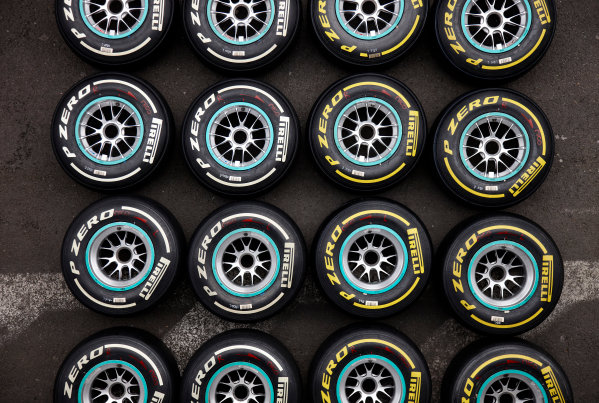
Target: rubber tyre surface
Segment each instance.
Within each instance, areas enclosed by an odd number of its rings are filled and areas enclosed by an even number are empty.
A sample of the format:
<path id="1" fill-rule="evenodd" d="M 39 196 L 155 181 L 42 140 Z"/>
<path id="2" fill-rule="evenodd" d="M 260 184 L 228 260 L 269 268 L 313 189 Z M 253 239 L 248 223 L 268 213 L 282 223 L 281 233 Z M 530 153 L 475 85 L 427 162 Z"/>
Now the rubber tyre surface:
<path id="1" fill-rule="evenodd" d="M 170 141 L 172 126 L 170 110 L 159 92 L 145 81 L 123 73 L 102 73 L 85 78 L 68 90 L 58 104 L 52 121 L 51 138 L 53 149 L 58 161 L 67 174 L 79 183 L 95 190 L 107 191 L 129 188 L 147 179 L 156 169 L 166 154 Z M 108 158 L 118 158 L 114 149 L 105 150 L 107 146 L 102 145 L 100 149 L 90 148 L 97 143 L 90 144 L 82 142 L 87 138 L 91 138 L 90 142 L 111 139 L 104 134 L 98 135 L 91 135 L 96 127 L 84 126 L 83 116 L 88 119 L 86 123 L 100 124 L 103 132 L 107 132 L 111 126 L 119 130 L 117 137 L 122 136 L 118 144 L 126 144 L 130 147 L 124 151 L 123 157 L 109 161 Z M 85 116 L 90 109 L 101 118 L 109 111 L 106 102 L 112 102 L 112 110 L 116 113 L 110 121 L 117 124 L 103 124 L 97 119 Z M 142 137 L 130 144 L 124 140 L 125 136 L 131 136 L 133 127 L 119 129 L 118 124 L 133 125 L 136 121 Z M 122 110 L 129 111 L 129 116 L 122 122 Z M 118 112 L 115 105 L 120 105 L 122 109 Z M 98 158 L 103 153 L 106 158 Z"/>
<path id="2" fill-rule="evenodd" d="M 63 275 L 70 290 L 79 301 L 92 310 L 105 314 L 118 316 L 136 313 L 154 306 L 167 292 L 175 281 L 178 271 L 183 239 L 179 225 L 171 214 L 161 205 L 148 199 L 137 197 L 114 196 L 106 198 L 94 203 L 82 211 L 72 222 L 63 241 L 61 261 Z M 134 252 L 140 256 L 146 256 L 143 267 L 136 266 L 138 273 L 131 277 L 126 273 L 121 283 L 110 281 L 110 277 L 102 273 L 101 267 L 94 264 L 93 256 L 108 257 L 99 250 L 104 241 L 113 245 L 118 242 L 111 235 L 111 230 L 120 241 L 124 234 L 129 233 L 124 238 L 129 245 L 133 244 L 131 233 L 145 246 L 132 248 L 123 248 L 121 244 L 111 257 L 120 259 L 119 249 L 128 249 L 130 264 L 134 259 Z"/>

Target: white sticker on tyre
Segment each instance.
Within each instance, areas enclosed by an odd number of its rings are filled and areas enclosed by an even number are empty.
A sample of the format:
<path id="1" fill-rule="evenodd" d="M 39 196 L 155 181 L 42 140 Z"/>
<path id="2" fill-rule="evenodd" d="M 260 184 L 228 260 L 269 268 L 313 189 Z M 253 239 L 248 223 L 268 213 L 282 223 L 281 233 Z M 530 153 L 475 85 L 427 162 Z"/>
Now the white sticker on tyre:
<path id="1" fill-rule="evenodd" d="M 277 141 L 275 157 L 277 162 L 284 162 L 286 161 L 288 145 L 289 133 L 290 118 L 286 116 L 281 116 L 280 118 Z"/>
<path id="2" fill-rule="evenodd" d="M 143 162 L 146 162 L 152 165 L 158 148 L 157 145 L 158 145 L 163 125 L 163 120 L 155 117 L 152 120 L 144 154 Z"/>

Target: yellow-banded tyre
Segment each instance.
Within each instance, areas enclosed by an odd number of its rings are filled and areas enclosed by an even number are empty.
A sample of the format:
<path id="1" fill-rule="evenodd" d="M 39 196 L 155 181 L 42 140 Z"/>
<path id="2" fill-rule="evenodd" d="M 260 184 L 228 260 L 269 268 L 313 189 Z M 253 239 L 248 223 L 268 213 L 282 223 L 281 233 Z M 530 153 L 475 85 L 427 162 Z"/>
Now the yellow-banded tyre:
<path id="1" fill-rule="evenodd" d="M 338 402 L 343 403 L 405 403 L 409 402 L 420 403 L 431 402 L 431 380 L 427 364 L 420 350 L 408 337 L 389 326 L 377 324 L 348 326 L 332 334 L 321 346 L 315 355 L 310 370 L 309 385 L 311 398 L 314 403 Z"/>
<path id="2" fill-rule="evenodd" d="M 512 335 L 528 331 L 538 325 L 552 312 L 560 297 L 564 278 L 563 262 L 556 244 L 540 226 L 523 217 L 510 214 L 497 214 L 476 217 L 459 225 L 445 238 L 440 254 L 442 261 L 442 283 L 444 292 L 451 308 L 462 323 L 480 333 L 498 335 Z"/>
<path id="3" fill-rule="evenodd" d="M 434 160 L 436 171 L 445 187 L 457 198 L 469 204 L 479 207 L 499 208 L 513 205 L 525 199 L 535 192 L 548 175 L 554 157 L 554 137 L 549 121 L 541 109 L 529 98 L 515 91 L 503 89 L 484 89 L 468 93 L 459 98 L 447 107 L 437 120 L 433 145 Z"/>
<path id="4" fill-rule="evenodd" d="M 532 403 L 574 403 L 573 395 L 567 376 L 555 359 L 535 345 L 518 339 L 508 339 L 504 341 L 481 340 L 463 349 L 452 361 L 447 369 L 442 383 L 441 402 L 452 403 L 472 402 L 481 403 L 525 402 Z"/>
<path id="5" fill-rule="evenodd" d="M 468 76 L 483 80 L 503 80 L 522 74 L 537 64 L 547 51 L 553 38 L 556 26 L 556 12 L 554 0 L 439 0 L 437 4 L 435 22 L 436 37 L 442 53 L 456 70 Z"/>
<path id="6" fill-rule="evenodd" d="M 417 163 L 423 151 L 427 128 L 423 109 L 415 95 L 402 83 L 388 76 L 376 74 L 361 74 L 345 78 L 333 84 L 319 98 L 312 109 L 308 124 L 309 142 L 312 154 L 318 166 L 325 176 L 343 188 L 356 191 L 374 192 L 391 186 L 405 177 Z"/>
<path id="7" fill-rule="evenodd" d="M 310 0 L 310 14 L 313 28 L 322 46 L 334 57 L 348 64 L 365 67 L 383 65 L 396 60 L 411 48 L 417 40 L 424 27 L 429 5 L 427 0 Z"/>
<path id="8" fill-rule="evenodd" d="M 318 281 L 326 296 L 336 305 L 348 313 L 358 316 L 370 318 L 385 317 L 399 312 L 415 301 L 425 288 L 430 275 L 432 255 L 432 247 L 429 236 L 424 225 L 416 215 L 404 206 L 389 200 L 377 198 L 361 200 L 347 205 L 335 212 L 324 222 L 315 239 L 314 254 L 314 264 Z"/>

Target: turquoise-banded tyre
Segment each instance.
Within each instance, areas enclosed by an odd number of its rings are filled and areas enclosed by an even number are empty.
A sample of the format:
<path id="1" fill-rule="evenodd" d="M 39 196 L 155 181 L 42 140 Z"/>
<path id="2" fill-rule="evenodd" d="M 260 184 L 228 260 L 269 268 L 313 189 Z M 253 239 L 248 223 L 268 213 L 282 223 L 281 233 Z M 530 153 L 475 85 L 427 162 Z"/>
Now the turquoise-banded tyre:
<path id="1" fill-rule="evenodd" d="M 480 403 L 524 402 L 533 403 L 548 403 L 553 402 L 574 403 L 573 393 L 567 375 L 557 361 L 549 354 L 534 344 L 515 338 L 503 338 L 502 340 L 482 339 L 468 346 L 458 353 L 446 370 L 441 389 L 441 401 L 449 403 L 473 402 Z"/>
<path id="2" fill-rule="evenodd" d="M 173 19 L 175 6 L 175 0 L 55 0 L 55 7 L 56 18 L 59 30 L 69 47 L 79 56 L 89 62 L 102 65 L 121 65 L 133 63 L 146 58 L 157 49 L 167 35 Z"/>
<path id="3" fill-rule="evenodd" d="M 63 275 L 70 290 L 81 303 L 94 311 L 113 316 L 130 315 L 147 309 L 155 305 L 168 291 L 177 277 L 183 240 L 180 228 L 174 217 L 161 205 L 149 199 L 139 197 L 115 196 L 106 198 L 94 203 L 85 209 L 74 219 L 66 233 L 62 247 L 61 263 Z"/>
<path id="4" fill-rule="evenodd" d="M 441 0 L 437 2 L 436 15 L 434 23 L 436 36 L 442 54 L 456 71 L 467 77 L 486 81 L 495 80 L 506 80 L 525 73 L 538 63 L 547 51 L 552 41 L 556 27 L 556 9 L 554 0 Z"/>
<path id="5" fill-rule="evenodd" d="M 380 324 L 355 324 L 340 329 L 327 338 L 315 354 L 311 365 L 308 385 L 311 402 L 367 403 L 427 403 L 431 402 L 432 385 L 429 369 L 424 357 L 417 346 L 406 336 L 392 327 Z"/>
<path id="6" fill-rule="evenodd" d="M 104 191 L 119 190 L 132 187 L 148 179 L 164 159 L 170 142 L 171 132 L 174 128 L 168 106 L 158 91 L 144 80 L 123 73 L 102 73 L 85 78 L 66 92 L 56 107 L 51 128 L 51 140 L 55 156 L 66 173 L 77 182 L 92 189 Z"/>
<path id="7" fill-rule="evenodd" d="M 529 331 L 541 323 L 553 310 L 557 304 L 561 294 L 564 278 L 563 262 L 557 246 L 548 233 L 537 224 L 523 217 L 506 213 L 477 216 L 461 223 L 446 236 L 439 251 L 442 287 L 449 306 L 458 319 L 466 326 L 480 333 L 492 335 L 512 335 Z"/>
<path id="8" fill-rule="evenodd" d="M 189 361 L 183 374 L 179 402 L 218 403 L 302 403 L 302 383 L 299 370 L 293 358 L 285 346 L 271 335 L 255 330 L 238 329 L 221 333 L 204 343 Z"/>
<path id="9" fill-rule="evenodd" d="M 53 403 L 94 403 L 98 402 L 109 403 L 147 403 L 151 402 L 178 403 L 179 373 L 175 360 L 169 350 L 160 340 L 149 333 L 135 328 L 119 327 L 104 330 L 90 336 L 82 341 L 70 352 L 61 365 L 55 378 Z"/>
<path id="10" fill-rule="evenodd" d="M 188 260 L 188 271 L 191 284 L 198 298 L 210 311 L 227 320 L 242 322 L 262 320 L 278 312 L 291 302 L 302 286 L 306 271 L 306 249 L 301 231 L 286 213 L 271 205 L 255 201 L 231 203 L 213 212 L 201 222 L 190 241 Z"/>
<path id="11" fill-rule="evenodd" d="M 525 95 L 515 91 L 497 88 L 472 91 L 456 99 L 443 111 L 437 120 L 433 144 L 433 156 L 435 169 L 441 182 L 452 195 L 461 201 L 474 206 L 484 208 L 501 208 L 510 206 L 520 202 L 532 195 L 541 185 L 549 173 L 553 161 L 555 140 L 549 120 L 538 105 Z"/>

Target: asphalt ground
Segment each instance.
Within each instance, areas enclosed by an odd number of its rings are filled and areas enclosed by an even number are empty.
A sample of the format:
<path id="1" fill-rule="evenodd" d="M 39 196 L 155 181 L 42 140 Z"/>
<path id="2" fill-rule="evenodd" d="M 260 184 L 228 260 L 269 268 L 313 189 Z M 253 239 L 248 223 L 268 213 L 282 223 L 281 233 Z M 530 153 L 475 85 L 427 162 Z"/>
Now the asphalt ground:
<path id="1" fill-rule="evenodd" d="M 79 340 L 94 332 L 115 325 L 131 325 L 148 330 L 163 339 L 173 351 L 181 368 L 202 343 L 217 333 L 238 326 L 219 319 L 203 309 L 183 280 L 163 302 L 150 312 L 123 319 L 108 318 L 85 309 L 68 292 L 60 274 L 59 251 L 64 233 L 77 212 L 104 195 L 76 184 L 60 169 L 50 147 L 49 125 L 57 101 L 74 82 L 99 70 L 74 55 L 60 37 L 54 18 L 54 1 L 4 0 L 0 9 L 0 143 L 0 402 L 50 402 L 54 376 L 63 358 Z M 523 336 L 550 352 L 564 367 L 572 383 L 577 402 L 599 402 L 599 240 L 599 129 L 599 2 L 595 0 L 559 1 L 558 6 L 558 29 L 551 48 L 540 64 L 526 75 L 505 85 L 531 96 L 550 118 L 556 137 L 555 163 L 544 185 L 526 201 L 507 210 L 535 220 L 554 237 L 566 263 L 566 282 L 559 306 L 544 324 Z M 187 44 L 179 18 L 171 31 L 168 43 L 155 57 L 131 72 L 156 86 L 171 106 L 176 124 L 180 125 L 187 107 L 203 89 L 225 77 L 202 63 Z M 325 337 L 342 326 L 357 321 L 329 305 L 309 277 L 298 299 L 281 314 L 253 326 L 276 336 L 290 349 L 305 376 L 312 356 Z M 279 88 L 291 100 L 304 126 L 313 103 L 328 85 L 350 73 L 321 53 L 304 14 L 303 28 L 290 54 L 267 73 L 255 76 Z M 286 179 L 260 199 L 284 209 L 299 225 L 309 245 L 319 224 L 332 210 L 356 196 L 333 186 L 317 173 L 305 141 Z M 385 321 L 401 330 L 418 344 L 427 359 L 437 388 L 448 361 L 458 350 L 479 337 L 455 322 L 447 311 L 442 297 L 431 286 L 410 309 Z M 414 50 L 395 65 L 382 71 L 406 83 L 416 94 L 423 105 L 430 125 L 441 109 L 457 96 L 478 86 L 455 78 L 437 57 L 430 18 L 426 30 Z M 178 218 L 188 239 L 202 218 L 227 201 L 200 186 L 185 165 L 180 149 L 176 146 L 150 182 L 132 191 L 163 203 Z M 449 197 L 435 181 L 431 167 L 423 160 L 405 181 L 380 195 L 402 202 L 416 212 L 426 224 L 436 247 L 453 225 L 478 212 Z"/>

